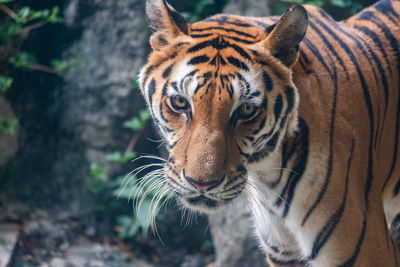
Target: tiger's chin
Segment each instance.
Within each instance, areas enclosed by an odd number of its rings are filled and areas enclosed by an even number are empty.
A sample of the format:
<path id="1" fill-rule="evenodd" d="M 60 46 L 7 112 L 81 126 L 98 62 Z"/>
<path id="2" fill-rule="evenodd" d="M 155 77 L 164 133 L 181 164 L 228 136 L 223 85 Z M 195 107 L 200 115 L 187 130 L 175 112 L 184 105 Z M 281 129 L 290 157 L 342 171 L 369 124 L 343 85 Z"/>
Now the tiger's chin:
<path id="1" fill-rule="evenodd" d="M 203 195 L 198 195 L 200 196 L 192 197 L 181 197 L 180 200 L 181 202 L 185 207 L 190 209 L 196 211 L 207 214 L 212 214 L 217 212 L 224 208 L 227 204 L 228 204 L 233 200 L 218 200 L 212 199 Z"/>

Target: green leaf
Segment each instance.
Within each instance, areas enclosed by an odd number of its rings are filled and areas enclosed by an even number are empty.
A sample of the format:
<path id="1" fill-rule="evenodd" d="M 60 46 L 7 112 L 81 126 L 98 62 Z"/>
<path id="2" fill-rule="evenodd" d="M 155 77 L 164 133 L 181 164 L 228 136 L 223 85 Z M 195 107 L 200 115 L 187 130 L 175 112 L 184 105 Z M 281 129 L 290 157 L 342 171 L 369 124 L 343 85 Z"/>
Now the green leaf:
<path id="1" fill-rule="evenodd" d="M 0 0 L 0 4 L 9 3 L 15 1 L 13 0 Z"/>
<path id="2" fill-rule="evenodd" d="M 15 35 L 19 33 L 22 27 L 22 25 L 16 23 L 12 23 L 8 26 L 7 33 L 9 35 Z"/>
<path id="3" fill-rule="evenodd" d="M 55 70 L 59 72 L 63 72 L 68 68 L 68 64 L 67 61 L 61 60 L 52 60 L 50 64 Z"/>
<path id="4" fill-rule="evenodd" d="M 139 208 L 137 215 L 136 213 L 137 222 L 140 226 L 142 229 L 146 229 L 149 227 L 151 220 L 151 213 L 153 206 L 152 201 L 150 198 L 146 198 L 141 204 Z"/>
<path id="5" fill-rule="evenodd" d="M 335 6 L 344 8 L 348 7 L 348 2 L 344 0 L 331 0 L 331 4 Z"/>
<path id="6" fill-rule="evenodd" d="M 18 52 L 15 56 L 11 57 L 9 61 L 14 67 L 19 68 L 23 68 L 29 64 L 30 63 L 34 63 L 36 62 L 36 58 L 31 54 L 27 52 L 21 51 L 22 52 Z"/>
<path id="7" fill-rule="evenodd" d="M 49 15 L 49 10 L 47 9 L 43 9 L 45 10 L 36 11 L 32 11 L 30 14 L 30 20 L 37 19 L 46 19 Z"/>
<path id="8" fill-rule="evenodd" d="M 14 118 L 12 119 L 6 118 L 2 116 L 0 116 L 0 130 L 4 132 L 5 134 L 14 135 L 16 131 L 16 127 L 18 124 L 18 119 Z"/>
<path id="9" fill-rule="evenodd" d="M 63 21 L 62 18 L 58 17 L 59 11 L 59 7 L 57 6 L 55 7 L 53 7 L 53 8 L 50 15 L 47 19 L 50 23 L 59 23 Z"/>
<path id="10" fill-rule="evenodd" d="M 95 178 L 93 178 L 88 181 L 88 187 L 91 192 L 95 194 L 98 194 L 103 189 L 103 185 L 102 185 L 101 181 Z"/>
<path id="11" fill-rule="evenodd" d="M 25 6 L 26 7 L 23 7 L 18 11 L 16 15 L 15 20 L 18 23 L 25 24 L 28 20 L 28 16 L 29 16 L 31 11 L 29 7 Z"/>
<path id="12" fill-rule="evenodd" d="M 112 195 L 121 199 L 131 199 L 134 191 L 132 191 L 132 187 L 128 185 L 127 186 L 120 188 L 115 189 L 112 194 Z"/>
<path id="13" fill-rule="evenodd" d="M 205 240 L 202 244 L 200 250 L 202 252 L 206 254 L 210 254 L 214 252 L 214 245 L 212 241 L 213 240 Z"/>
<path id="14" fill-rule="evenodd" d="M 104 167 L 96 163 L 92 163 L 90 166 L 90 172 L 93 178 L 96 178 L 98 180 L 106 180 L 107 177 L 106 174 Z"/>
<path id="15" fill-rule="evenodd" d="M 117 222 L 119 226 L 119 237 L 122 238 L 131 238 L 140 233 L 140 227 L 136 222 L 135 218 L 128 216 L 118 216 L 117 218 Z"/>
<path id="16" fill-rule="evenodd" d="M 143 128 L 143 124 L 142 121 L 135 117 L 128 121 L 126 121 L 123 123 L 123 127 L 126 128 L 128 128 L 134 131 L 141 130 Z"/>
<path id="17" fill-rule="evenodd" d="M 131 88 L 135 90 L 138 89 L 139 89 L 139 83 L 137 79 L 132 79 L 131 84 Z"/>
<path id="18" fill-rule="evenodd" d="M 147 110 L 140 110 L 139 115 L 139 117 L 142 122 L 146 122 L 151 119 L 151 113 Z"/>
<path id="19" fill-rule="evenodd" d="M 13 82 L 13 78 L 5 76 L 0 75 L 0 92 L 5 93 L 10 86 L 11 86 Z"/>
<path id="20" fill-rule="evenodd" d="M 120 151 L 115 151 L 114 153 L 110 154 L 108 154 L 106 158 L 107 160 L 116 162 L 125 163 L 132 159 L 136 156 L 136 153 L 134 152 L 126 152 L 123 154 L 122 155 Z"/>

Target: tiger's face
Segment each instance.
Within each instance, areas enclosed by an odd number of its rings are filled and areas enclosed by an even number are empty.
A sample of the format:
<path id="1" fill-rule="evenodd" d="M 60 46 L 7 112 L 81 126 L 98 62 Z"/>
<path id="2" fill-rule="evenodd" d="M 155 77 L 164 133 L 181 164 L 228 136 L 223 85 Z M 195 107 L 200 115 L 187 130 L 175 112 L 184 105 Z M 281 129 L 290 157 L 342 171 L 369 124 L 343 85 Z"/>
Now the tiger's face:
<path id="1" fill-rule="evenodd" d="M 212 212 L 237 197 L 246 187 L 248 170 L 256 168 L 261 161 L 268 160 L 271 154 L 277 153 L 283 138 L 295 130 L 297 122 L 298 93 L 291 79 L 291 66 L 297 58 L 298 44 L 305 33 L 305 29 L 292 30 L 295 24 L 304 14 L 302 9 L 295 9 L 289 12 L 274 26 L 267 29 L 261 28 L 254 22 L 235 16 L 228 17 L 218 16 L 190 25 L 173 9 L 164 1 L 150 0 L 146 8 L 150 24 L 155 31 L 151 38 L 152 51 L 147 64 L 140 74 L 140 85 L 158 129 L 165 140 L 169 151 L 169 158 L 164 168 L 166 181 L 184 204 L 192 209 L 204 212 Z M 290 42 L 282 39 L 282 34 L 295 35 Z M 234 30 L 235 25 L 243 25 L 246 31 Z"/>

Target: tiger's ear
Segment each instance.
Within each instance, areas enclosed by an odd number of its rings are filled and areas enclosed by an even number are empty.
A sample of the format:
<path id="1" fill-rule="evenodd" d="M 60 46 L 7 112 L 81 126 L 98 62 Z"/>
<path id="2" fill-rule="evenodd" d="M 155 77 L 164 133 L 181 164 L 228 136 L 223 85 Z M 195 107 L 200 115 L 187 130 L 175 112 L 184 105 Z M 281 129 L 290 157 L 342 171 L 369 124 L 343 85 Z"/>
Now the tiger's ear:
<path id="1" fill-rule="evenodd" d="M 164 0 L 146 0 L 146 13 L 149 24 L 153 31 L 153 33 L 150 39 L 150 43 L 153 49 L 153 50 L 157 50 L 170 43 L 172 39 L 182 34 L 187 35 L 189 30 L 189 25 L 181 14 L 180 14 Z"/>
<path id="2" fill-rule="evenodd" d="M 270 54 L 279 59 L 284 64 L 289 67 L 293 65 L 297 59 L 299 46 L 300 43 L 303 39 L 307 30 L 308 24 L 308 17 L 306 9 L 300 5 L 295 5 L 290 7 L 275 25 L 265 40 L 261 41 L 261 45 L 268 50 L 269 50 Z"/>

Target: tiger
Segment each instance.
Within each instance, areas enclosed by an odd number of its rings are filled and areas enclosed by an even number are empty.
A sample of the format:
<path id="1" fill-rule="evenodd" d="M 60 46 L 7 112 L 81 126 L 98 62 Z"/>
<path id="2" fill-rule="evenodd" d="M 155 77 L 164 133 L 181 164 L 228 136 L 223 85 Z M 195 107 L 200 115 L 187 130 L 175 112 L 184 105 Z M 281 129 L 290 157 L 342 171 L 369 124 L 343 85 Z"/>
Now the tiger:
<path id="1" fill-rule="evenodd" d="M 186 209 L 211 215 L 240 200 L 253 214 L 254 230 L 270 266 L 311 266 L 316 267 L 347 266 L 400 266 L 400 258 L 388 228 L 400 211 L 400 146 L 399 142 L 400 124 L 400 0 L 382 0 L 343 21 L 337 22 L 317 6 L 293 4 L 281 17 L 247 17 L 236 15 L 219 14 L 191 24 L 165 0 L 146 0 L 146 14 L 152 32 L 150 39 L 151 52 L 139 75 L 140 88 L 152 115 L 155 126 L 166 145 L 168 156 L 162 168 L 163 181 Z"/>

